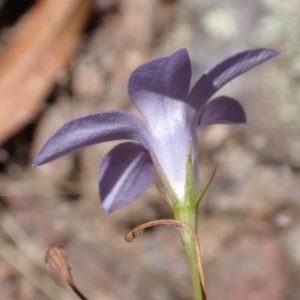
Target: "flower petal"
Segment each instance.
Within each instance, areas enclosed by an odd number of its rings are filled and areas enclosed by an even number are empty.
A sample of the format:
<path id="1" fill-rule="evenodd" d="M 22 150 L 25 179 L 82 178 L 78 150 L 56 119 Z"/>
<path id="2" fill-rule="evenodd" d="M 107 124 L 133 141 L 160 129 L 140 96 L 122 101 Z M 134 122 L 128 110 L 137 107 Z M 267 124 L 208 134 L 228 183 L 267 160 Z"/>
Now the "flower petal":
<path id="1" fill-rule="evenodd" d="M 242 106 L 239 102 L 232 98 L 225 96 L 220 96 L 208 102 L 204 107 L 202 112 L 200 116 L 199 123 L 198 121 L 199 126 L 205 126 L 215 124 L 225 124 L 242 123 L 246 123 L 246 115 L 244 110 Z"/>
<path id="2" fill-rule="evenodd" d="M 148 151 L 141 145 L 132 142 L 127 142 L 118 145 L 111 150 L 104 158 L 102 161 L 99 174 L 99 178 L 100 196 L 104 210 L 108 213 L 113 211 L 127 204 L 136 198 L 148 187 L 152 180 L 151 172 L 153 168 L 153 164 Z"/>
<path id="3" fill-rule="evenodd" d="M 132 114 L 120 111 L 109 111 L 109 112 L 93 114 L 78 118 L 66 123 L 53 134 L 42 147 L 35 160 L 33 166 L 41 165 L 61 157 L 79 150 L 90 145 L 107 141 L 125 139 L 135 140 L 141 143 L 148 149 L 151 145 L 151 136 L 149 130 L 141 120 Z"/>
<path id="4" fill-rule="evenodd" d="M 153 60 L 137 68 L 132 74 L 129 81 L 128 90 L 130 97 L 136 106 L 144 116 L 148 122 L 152 136 L 155 141 L 155 146 L 153 152 L 162 170 L 179 197 L 184 197 L 184 192 L 186 159 L 188 144 L 194 133 L 194 123 L 197 112 L 186 103 L 191 76 L 191 66 L 189 56 L 186 49 L 180 49 L 171 55 Z M 197 142 L 195 137 L 195 143 Z"/>
<path id="5" fill-rule="evenodd" d="M 191 76 L 191 65 L 188 53 L 186 49 L 180 49 L 171 55 L 153 60 L 138 67 L 132 74 L 129 80 L 128 91 L 131 99 L 146 119 L 152 131 L 156 132 L 161 130 L 161 123 L 165 125 L 169 122 L 185 122 L 186 99 L 188 94 Z"/>
<path id="6" fill-rule="evenodd" d="M 193 135 L 195 125 L 194 123 L 197 112 L 186 103 L 191 77 L 191 65 L 188 53 L 186 49 L 180 49 L 171 55 L 153 60 L 137 68 L 132 74 L 129 80 L 128 91 L 132 100 L 148 122 L 154 142 L 153 143 L 154 147 L 153 152 L 162 170 L 179 197 L 184 197 L 184 192 L 186 159 L 188 144 Z"/>
<path id="7" fill-rule="evenodd" d="M 200 110 L 203 106 L 215 92 L 227 83 L 233 79 L 265 61 L 279 54 L 279 52 L 273 49 L 265 48 L 255 48 L 257 49 L 252 49 L 241 52 L 229 57 L 204 73 L 202 77 L 199 79 L 191 91 L 188 100 L 191 106 L 195 108 L 196 110 Z"/>

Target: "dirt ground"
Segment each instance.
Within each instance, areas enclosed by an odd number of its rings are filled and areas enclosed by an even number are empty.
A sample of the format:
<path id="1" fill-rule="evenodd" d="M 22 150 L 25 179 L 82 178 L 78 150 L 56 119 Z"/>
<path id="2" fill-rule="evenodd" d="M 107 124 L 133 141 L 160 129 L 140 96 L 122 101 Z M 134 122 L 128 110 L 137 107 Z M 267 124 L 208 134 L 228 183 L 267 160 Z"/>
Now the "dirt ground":
<path id="1" fill-rule="evenodd" d="M 0 146 L 0 300 L 58 299 L 62 300 L 77 299 L 70 289 L 44 262 L 44 255 L 50 244 L 57 243 L 63 246 L 71 261 L 74 279 L 80 289 L 89 299 L 120 300 L 184 300 L 193 299 L 188 263 L 177 230 L 170 228 L 155 228 L 144 233 L 133 243 L 126 243 L 123 236 L 134 227 L 145 222 L 162 218 L 173 218 L 170 210 L 153 185 L 133 203 L 109 215 L 104 214 L 99 201 L 97 181 L 99 164 L 104 155 L 115 143 L 111 142 L 91 147 L 43 166 L 32 168 L 31 164 L 39 148 L 56 129 L 70 119 L 89 113 L 110 110 L 125 110 L 139 115 L 127 95 L 127 83 L 131 72 L 139 65 L 155 57 L 169 54 L 185 46 L 190 53 L 193 69 L 193 83 L 207 69 L 230 54 L 252 47 L 273 47 L 283 53 L 228 84 L 218 93 L 237 98 L 244 106 L 247 113 L 248 124 L 233 126 L 216 125 L 202 129 L 198 153 L 201 184 L 205 185 L 217 161 L 219 166 L 216 176 L 199 209 L 199 237 L 203 254 L 204 270 L 208 299 L 215 300 L 295 300 L 300 298 L 300 123 L 299 119 L 300 103 L 299 1 L 258 0 L 252 1 L 226 0 L 150 0 L 98 0 L 93 2 L 86 27 L 81 34 L 75 52 L 68 54 L 68 65 L 47 79 L 47 86 L 32 120 L 7 136 Z M 0 1 L 0 54 L 4 54 L 22 19 L 39 1 L 8 1 Z M 4 121 L 0 111 L 0 127 L 8 126 Z M 11 101 L 1 97 L 0 102 Z"/>

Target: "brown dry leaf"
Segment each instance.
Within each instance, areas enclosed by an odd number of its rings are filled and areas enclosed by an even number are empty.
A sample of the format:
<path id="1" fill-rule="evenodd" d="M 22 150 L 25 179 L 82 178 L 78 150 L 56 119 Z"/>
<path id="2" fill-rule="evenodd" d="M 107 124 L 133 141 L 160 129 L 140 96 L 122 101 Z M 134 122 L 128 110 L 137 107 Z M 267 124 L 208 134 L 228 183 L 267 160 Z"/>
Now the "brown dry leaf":
<path id="1" fill-rule="evenodd" d="M 45 258 L 45 262 L 62 276 L 65 281 L 69 284 L 74 284 L 73 281 L 71 273 L 71 267 L 69 263 L 68 258 L 62 247 L 61 247 L 57 245 L 54 245 L 50 247 L 46 253 Z"/>
<path id="2" fill-rule="evenodd" d="M 18 23 L 15 29 L 15 33 L 0 60 L 0 118 L 1 122 L 0 133 L 0 143 L 2 143 L 32 120 L 33 120 L 42 106 L 43 101 L 58 76 L 69 60 L 78 41 L 78 36 L 84 25 L 90 13 L 94 0 L 39 0 L 34 6 Z"/>
<path id="3" fill-rule="evenodd" d="M 62 247 L 57 245 L 52 245 L 48 250 L 45 256 L 45 260 L 47 264 L 55 270 L 69 285 L 78 297 L 82 300 L 87 300 L 87 298 L 82 294 L 74 283 L 72 277 L 71 271 L 71 267 L 66 254 Z"/>

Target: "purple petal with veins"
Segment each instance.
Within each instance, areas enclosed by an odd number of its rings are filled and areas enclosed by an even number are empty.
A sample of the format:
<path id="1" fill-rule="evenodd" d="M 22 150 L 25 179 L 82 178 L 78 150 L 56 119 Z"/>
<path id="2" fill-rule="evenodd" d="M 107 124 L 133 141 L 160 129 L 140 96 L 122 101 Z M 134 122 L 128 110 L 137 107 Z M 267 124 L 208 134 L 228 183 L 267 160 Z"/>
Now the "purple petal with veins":
<path id="1" fill-rule="evenodd" d="M 118 145 L 108 152 L 102 161 L 99 174 L 99 178 L 100 196 L 104 210 L 108 213 L 113 211 L 129 203 L 143 193 L 146 188 L 148 187 L 152 180 L 152 176 L 153 164 L 148 151 L 141 145 L 133 142 L 126 142 Z"/>
<path id="2" fill-rule="evenodd" d="M 246 115 L 244 110 L 241 104 L 236 100 L 226 96 L 220 96 L 208 102 L 204 107 L 202 112 L 200 116 L 199 123 L 200 126 L 206 126 L 216 124 L 223 124 L 246 123 Z"/>
<path id="3" fill-rule="evenodd" d="M 202 76 L 196 83 L 189 95 L 188 103 L 197 110 L 200 110 L 203 106 L 209 99 L 214 93 L 227 83 L 235 78 L 256 66 L 273 57 L 279 54 L 279 52 L 273 49 L 263 48 L 256 48 L 237 53 L 233 55 L 222 61 L 212 68 L 205 72 Z"/>
<path id="4" fill-rule="evenodd" d="M 190 84 L 191 74 L 191 65 L 188 53 L 186 49 L 180 49 L 171 55 L 153 60 L 138 67 L 130 76 L 128 87 L 128 91 L 130 98 L 146 119 L 154 135 L 160 135 L 162 130 L 160 126 L 173 128 L 181 127 L 186 118 L 185 113 L 189 108 L 185 103 L 187 98 Z"/>
<path id="5" fill-rule="evenodd" d="M 95 144 L 108 141 L 124 139 L 134 140 L 140 142 L 145 148 L 150 149 L 152 138 L 148 129 L 140 119 L 130 113 L 119 111 L 110 111 L 108 112 L 93 114 L 78 118 L 68 122 L 56 131 L 47 141 L 39 152 L 34 162 L 33 166 L 41 165 L 59 158 L 63 156 L 77 151 L 85 147 Z"/>
<path id="6" fill-rule="evenodd" d="M 129 80 L 128 91 L 131 99 L 146 119 L 149 125 L 152 134 L 156 140 L 154 154 L 165 174 L 167 178 L 172 184 L 178 196 L 182 198 L 184 186 L 182 184 L 185 179 L 185 175 L 187 148 L 190 138 L 194 138 L 196 144 L 198 138 L 196 133 L 197 129 L 194 125 L 194 119 L 196 115 L 196 111 L 186 104 L 189 88 L 191 76 L 191 65 L 188 53 L 186 49 L 181 49 L 169 56 L 156 59 L 140 66 L 133 72 Z"/>

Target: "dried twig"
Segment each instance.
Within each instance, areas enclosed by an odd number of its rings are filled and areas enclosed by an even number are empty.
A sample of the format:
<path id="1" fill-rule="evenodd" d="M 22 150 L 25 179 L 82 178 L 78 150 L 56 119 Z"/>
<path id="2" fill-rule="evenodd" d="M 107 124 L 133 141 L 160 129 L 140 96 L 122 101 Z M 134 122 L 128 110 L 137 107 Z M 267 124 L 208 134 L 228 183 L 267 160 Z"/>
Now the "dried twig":
<path id="1" fill-rule="evenodd" d="M 188 230 L 192 236 L 193 237 L 196 249 L 197 256 L 197 260 L 198 268 L 200 276 L 201 283 L 203 293 L 205 293 L 204 284 L 204 280 L 202 264 L 201 252 L 200 245 L 197 235 L 193 229 L 188 225 L 182 222 L 176 220 L 166 219 L 160 219 L 162 220 L 157 220 L 148 222 L 138 226 L 125 235 L 125 239 L 127 242 L 131 242 L 140 234 L 146 229 L 150 227 L 157 226 L 167 226 L 182 227 Z"/>

